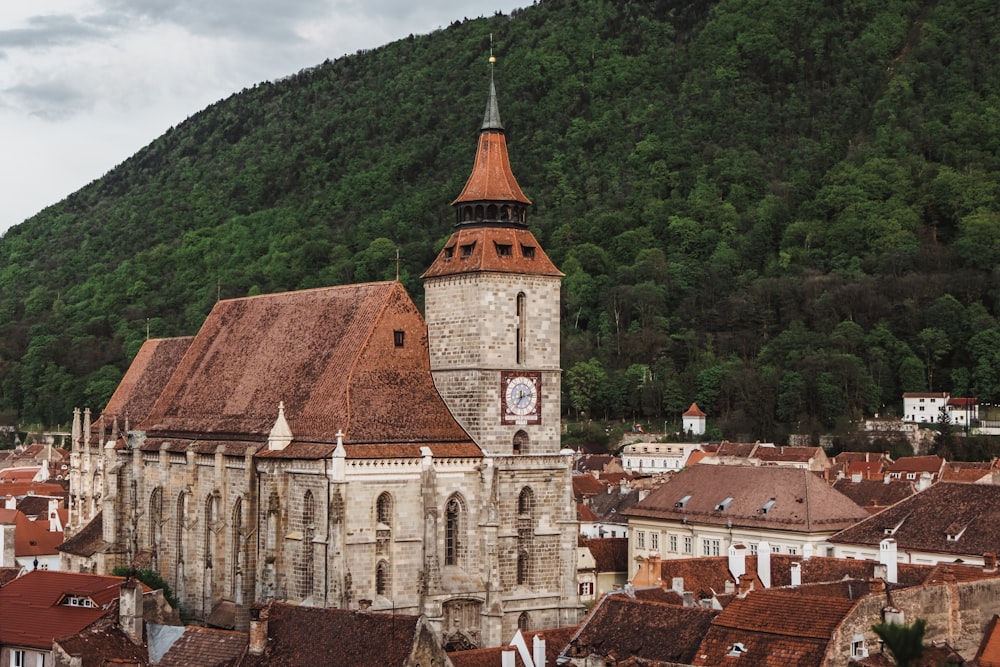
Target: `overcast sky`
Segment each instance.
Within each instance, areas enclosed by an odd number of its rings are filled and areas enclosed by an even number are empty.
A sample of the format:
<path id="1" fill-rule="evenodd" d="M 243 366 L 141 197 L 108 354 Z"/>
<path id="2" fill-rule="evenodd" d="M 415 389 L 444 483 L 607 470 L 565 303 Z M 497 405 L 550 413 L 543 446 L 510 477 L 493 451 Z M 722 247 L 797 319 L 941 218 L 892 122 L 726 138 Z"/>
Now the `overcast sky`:
<path id="1" fill-rule="evenodd" d="M 147 0 L 0 0 L 0 233 L 103 175 L 174 125 L 212 103 L 253 84 L 282 77 L 358 49 L 377 47 L 412 33 L 421 35 L 460 19 L 491 15 L 529 4 L 528 0 Z"/>

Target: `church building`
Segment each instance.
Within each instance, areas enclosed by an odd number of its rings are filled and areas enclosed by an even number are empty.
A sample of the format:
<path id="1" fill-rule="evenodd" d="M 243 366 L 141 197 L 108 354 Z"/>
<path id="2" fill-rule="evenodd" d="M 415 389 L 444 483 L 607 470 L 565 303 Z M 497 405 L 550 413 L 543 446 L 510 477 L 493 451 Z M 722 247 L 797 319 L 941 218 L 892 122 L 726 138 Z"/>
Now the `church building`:
<path id="1" fill-rule="evenodd" d="M 577 528 L 570 473 L 570 452 L 560 450 L 559 273 L 526 225 L 529 202 L 512 174 L 492 80 L 472 173 L 455 202 L 456 229 L 426 273 L 424 318 L 399 282 L 358 284 L 218 301 L 196 336 L 146 341 L 100 417 L 76 410 L 73 423 L 70 524 L 62 551 L 66 568 L 104 573 L 121 564 L 158 570 L 194 621 L 217 627 L 247 629 L 251 604 L 272 599 L 317 607 L 366 608 L 427 616 L 448 649 L 499 646 L 516 631 L 576 624 L 581 610 L 575 583 Z"/>

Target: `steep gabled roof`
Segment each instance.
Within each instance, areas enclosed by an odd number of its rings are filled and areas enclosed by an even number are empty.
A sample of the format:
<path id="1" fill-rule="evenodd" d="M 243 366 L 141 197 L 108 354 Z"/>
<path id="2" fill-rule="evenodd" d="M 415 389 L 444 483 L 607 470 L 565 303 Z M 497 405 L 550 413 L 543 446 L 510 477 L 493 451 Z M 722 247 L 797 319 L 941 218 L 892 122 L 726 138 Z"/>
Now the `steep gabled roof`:
<path id="1" fill-rule="evenodd" d="M 117 418 L 121 428 L 125 428 L 126 417 L 131 427 L 144 420 L 194 338 L 193 336 L 172 338 L 152 339 L 145 341 L 103 411 L 106 428 Z M 97 429 L 96 422 L 91 428 Z"/>
<path id="2" fill-rule="evenodd" d="M 582 545 L 588 548 L 594 557 L 598 572 L 628 572 L 628 538 L 587 538 L 582 541 Z"/>
<path id="3" fill-rule="evenodd" d="M 538 636 L 545 640 L 546 665 L 555 666 L 558 656 L 578 629 L 576 626 L 526 632 L 522 635 L 530 652 L 534 644 L 534 637 Z M 449 652 L 448 656 L 452 663 L 453 667 L 497 667 L 501 665 L 503 650 L 509 650 L 508 645 L 499 647 Z M 519 654 L 515 654 L 515 667 L 524 667 L 524 663 Z"/>
<path id="4" fill-rule="evenodd" d="M 79 632 L 65 637 L 55 638 L 54 643 L 67 655 L 77 657 L 81 660 L 81 667 L 104 667 L 108 665 L 149 665 L 146 647 L 134 644 L 121 629 L 116 618 L 117 606 L 113 605 L 107 614 Z"/>
<path id="5" fill-rule="evenodd" d="M 815 474 L 805 470 L 775 467 L 697 465 L 681 471 L 635 506 L 624 513 L 631 517 L 645 517 L 679 521 L 686 519 L 703 523 L 749 527 L 765 527 L 802 532 L 819 532 L 839 530 L 867 517 L 868 513 L 842 494 L 834 490 Z"/>
<path id="6" fill-rule="evenodd" d="M 31 520 L 22 512 L 18 510 L 9 510 L 0 508 L 0 524 L 13 524 L 15 541 L 14 553 L 16 557 L 25 558 L 54 555 L 58 553 L 56 547 L 63 542 L 63 531 L 54 532 L 49 530 L 50 523 L 47 519 Z"/>
<path id="7" fill-rule="evenodd" d="M 892 536 L 900 550 L 948 554 L 957 557 L 964 555 L 977 556 L 991 552 L 1000 552 L 1000 486 L 943 482 L 938 483 L 831 537 L 829 541 L 841 544 L 857 544 L 876 548 L 883 539 Z"/>
<path id="8" fill-rule="evenodd" d="M 536 238 L 528 229 L 511 227 L 473 227 L 460 227 L 454 232 L 430 267 L 422 275 L 423 279 L 478 272 L 491 272 L 554 276 L 563 276 L 544 252 Z"/>
<path id="9" fill-rule="evenodd" d="M 281 293 L 218 302 L 180 360 L 147 417 L 137 425 L 152 438 L 144 448 L 158 448 L 165 438 L 236 442 L 233 454 L 244 453 L 248 444 L 264 442 L 275 422 L 280 402 L 294 439 L 281 455 L 328 456 L 342 431 L 345 444 L 410 444 L 418 456 L 419 446 L 427 442 L 460 445 L 461 455 L 473 456 L 482 454 L 452 416 L 434 387 L 429 368 L 426 328 L 417 309 L 399 283 L 383 282 Z"/>
<path id="10" fill-rule="evenodd" d="M 91 557 L 106 545 L 103 536 L 103 512 L 97 512 L 90 522 L 61 544 L 57 546 L 57 550 L 61 552 L 84 557 Z"/>
<path id="11" fill-rule="evenodd" d="M 236 659 L 245 651 L 248 643 L 247 633 L 192 626 L 185 626 L 181 636 L 177 638 L 156 664 L 160 667 L 189 667 L 195 665 L 202 667 L 221 667 L 235 664 Z"/>
<path id="12" fill-rule="evenodd" d="M 917 473 L 926 472 L 934 474 L 939 474 L 946 460 L 936 455 L 927 455 L 925 456 L 919 456 L 901 457 L 888 466 L 887 472 L 894 473 L 904 473 L 913 472 Z"/>
<path id="13" fill-rule="evenodd" d="M 916 491 L 914 483 L 906 480 L 863 479 L 856 482 L 848 478 L 838 480 L 833 484 L 833 488 L 848 497 L 857 504 L 870 512 L 877 512 L 900 501 L 913 495 Z"/>

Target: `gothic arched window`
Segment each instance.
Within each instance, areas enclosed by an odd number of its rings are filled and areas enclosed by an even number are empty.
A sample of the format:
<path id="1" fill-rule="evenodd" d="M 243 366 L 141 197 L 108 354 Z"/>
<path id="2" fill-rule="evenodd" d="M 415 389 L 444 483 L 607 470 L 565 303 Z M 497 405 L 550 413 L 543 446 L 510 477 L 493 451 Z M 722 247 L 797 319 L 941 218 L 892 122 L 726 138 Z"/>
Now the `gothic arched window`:
<path id="1" fill-rule="evenodd" d="M 516 363 L 521 364 L 525 363 L 525 344 L 527 324 L 526 323 L 526 296 L 523 292 L 519 292 L 516 298 Z"/>
<path id="2" fill-rule="evenodd" d="M 376 519 L 377 523 L 386 525 L 391 527 L 393 510 L 392 496 L 387 491 L 378 496 L 376 503 Z"/>
<path id="3" fill-rule="evenodd" d="M 459 565 L 462 549 L 462 529 L 464 508 L 459 496 L 452 496 L 446 504 L 445 513 L 445 565 Z"/>
<path id="4" fill-rule="evenodd" d="M 390 596 L 391 576 L 389 563 L 383 560 L 378 563 L 376 567 L 375 580 L 375 589 L 376 595 L 386 597 Z"/>
<path id="5" fill-rule="evenodd" d="M 529 518 L 532 516 L 534 508 L 534 494 L 531 488 L 526 486 L 520 492 L 518 498 L 518 514 L 519 518 Z"/>
<path id="6" fill-rule="evenodd" d="M 526 432 L 521 430 L 514 434 L 513 443 L 513 454 L 517 455 L 520 454 L 527 453 L 528 450 L 529 438 Z"/>

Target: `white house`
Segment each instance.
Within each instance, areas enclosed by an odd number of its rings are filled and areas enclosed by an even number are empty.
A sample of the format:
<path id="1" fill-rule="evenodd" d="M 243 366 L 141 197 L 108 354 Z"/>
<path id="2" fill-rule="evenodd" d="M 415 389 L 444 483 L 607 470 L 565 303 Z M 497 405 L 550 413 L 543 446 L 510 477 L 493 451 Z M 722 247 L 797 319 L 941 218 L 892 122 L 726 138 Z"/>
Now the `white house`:
<path id="1" fill-rule="evenodd" d="M 978 398 L 969 398 L 951 397 L 948 392 L 909 392 L 903 394 L 903 408 L 904 420 L 908 422 L 925 423 L 935 423 L 939 421 L 942 408 L 946 411 L 952 424 L 964 426 L 971 424 L 979 420 L 978 405 Z"/>
<path id="2" fill-rule="evenodd" d="M 698 407 L 696 403 L 692 403 L 689 409 L 682 414 L 682 428 L 684 432 L 693 435 L 704 435 L 706 428 L 706 419 L 707 415 Z"/>
<path id="3" fill-rule="evenodd" d="M 699 449 L 699 445 L 695 443 L 667 443 L 637 442 L 625 446 L 622 451 L 622 466 L 626 471 L 644 473 L 659 473 L 679 470 L 686 466 L 688 458 L 691 452 Z"/>

